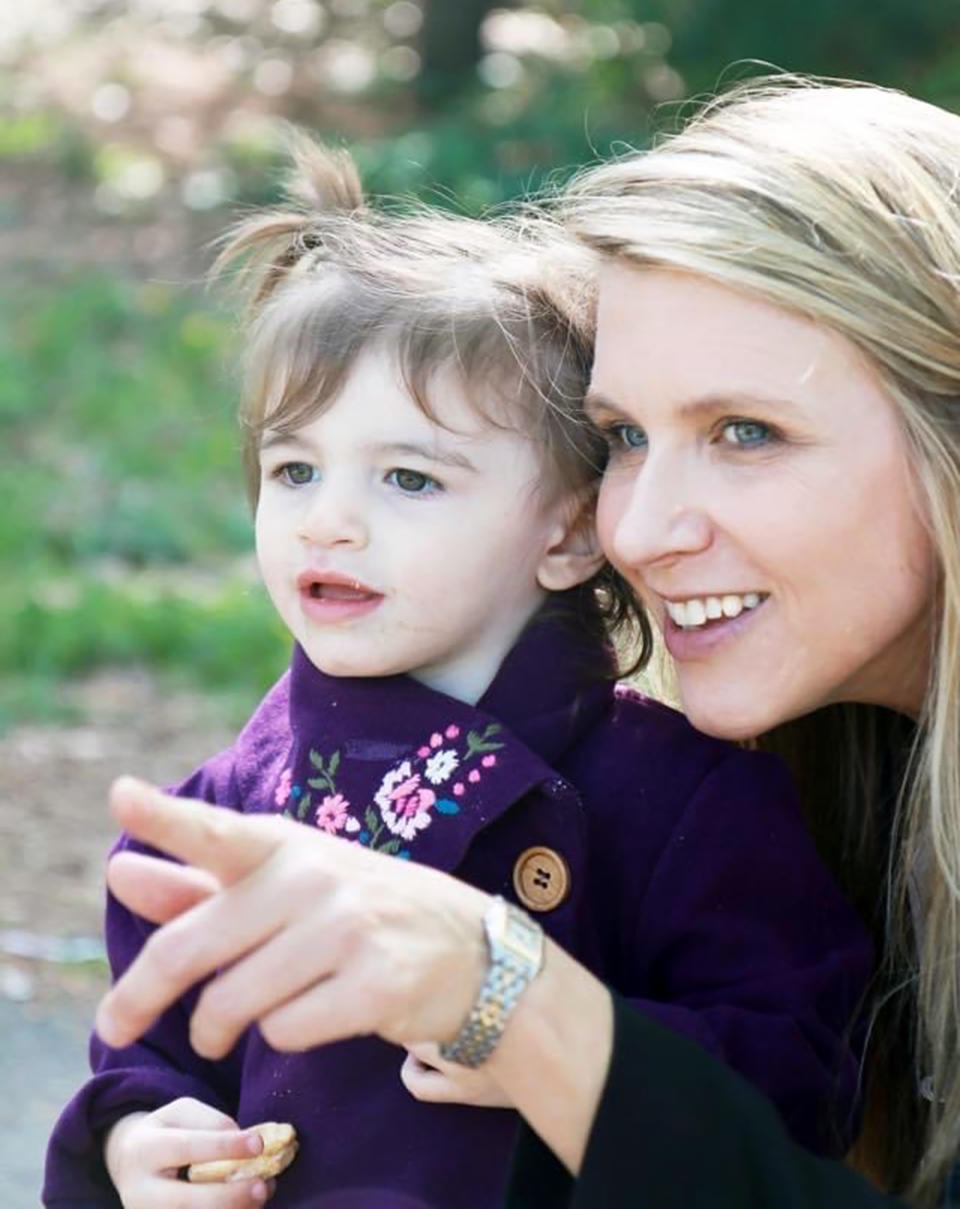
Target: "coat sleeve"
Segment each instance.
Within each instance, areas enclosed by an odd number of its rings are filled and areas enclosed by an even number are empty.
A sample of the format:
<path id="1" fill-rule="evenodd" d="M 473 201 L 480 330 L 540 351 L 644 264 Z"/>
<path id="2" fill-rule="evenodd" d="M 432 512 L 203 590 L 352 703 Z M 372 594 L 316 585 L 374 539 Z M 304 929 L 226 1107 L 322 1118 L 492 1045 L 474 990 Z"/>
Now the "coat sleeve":
<path id="1" fill-rule="evenodd" d="M 683 1209 L 708 1204 L 716 1209 L 906 1209 L 904 1203 L 886 1195 L 840 1162 L 817 1157 L 793 1142 L 770 1103 L 735 1072 L 674 1031 L 663 1028 L 646 1014 L 615 998 L 614 1046 L 607 1081 L 593 1124 L 580 1176 L 575 1182 L 539 1138 L 524 1125 L 515 1152 L 506 1199 L 507 1209 Z"/>
<path id="2" fill-rule="evenodd" d="M 772 757 L 734 749 L 703 778 L 661 850 L 635 914 L 624 929 L 630 969 L 643 971 L 642 985 L 616 984 L 635 1008 L 694 1041 L 744 1075 L 775 1103 L 794 1138 L 818 1153 L 841 1154 L 857 1129 L 859 1053 L 853 1024 L 872 970 L 872 954 L 866 931 L 819 860 L 801 814 L 786 769 Z"/>
<path id="3" fill-rule="evenodd" d="M 43 1203 L 49 1209 L 123 1209 L 103 1163 L 103 1138 L 110 1125 L 132 1112 L 153 1110 L 180 1097 L 196 1098 L 232 1116 L 237 1096 L 234 1057 L 213 1064 L 201 1058 L 190 1048 L 188 1022 L 199 991 L 195 990 L 168 1009 L 136 1043 L 122 1049 L 110 1049 L 93 1033 L 90 1044 L 91 1076 L 66 1107 L 54 1128 L 47 1149 Z M 116 980 L 135 959 L 153 928 L 108 894 L 105 933 L 112 978 Z M 201 769 L 175 791 L 186 796 L 229 805 L 234 798 L 220 758 L 207 769 Z M 144 849 L 122 836 L 114 851 Z"/>

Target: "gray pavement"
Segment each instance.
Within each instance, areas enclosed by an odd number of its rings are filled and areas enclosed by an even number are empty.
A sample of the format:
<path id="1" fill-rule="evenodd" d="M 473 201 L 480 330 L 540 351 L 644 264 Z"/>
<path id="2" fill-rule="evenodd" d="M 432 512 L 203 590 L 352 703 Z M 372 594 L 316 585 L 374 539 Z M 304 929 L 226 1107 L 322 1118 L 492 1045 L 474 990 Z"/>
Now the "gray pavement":
<path id="1" fill-rule="evenodd" d="M 58 1113 L 86 1075 L 87 1040 L 94 1002 L 66 996 L 20 1003 L 0 998 L 0 1206 L 4 1209 L 39 1209 L 45 1142 Z"/>

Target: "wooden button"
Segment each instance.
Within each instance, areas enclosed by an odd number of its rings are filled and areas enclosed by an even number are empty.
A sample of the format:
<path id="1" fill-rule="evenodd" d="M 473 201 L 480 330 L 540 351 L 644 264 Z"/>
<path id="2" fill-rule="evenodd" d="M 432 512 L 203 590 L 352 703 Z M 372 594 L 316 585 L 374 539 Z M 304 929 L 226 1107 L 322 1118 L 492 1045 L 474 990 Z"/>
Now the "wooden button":
<path id="1" fill-rule="evenodd" d="M 567 897 L 570 889 L 570 874 L 568 865 L 562 856 L 554 850 L 546 847 L 538 846 L 524 850 L 515 863 L 513 874 L 513 883 L 517 896 L 524 907 L 534 912 L 547 912 L 559 906 Z"/>

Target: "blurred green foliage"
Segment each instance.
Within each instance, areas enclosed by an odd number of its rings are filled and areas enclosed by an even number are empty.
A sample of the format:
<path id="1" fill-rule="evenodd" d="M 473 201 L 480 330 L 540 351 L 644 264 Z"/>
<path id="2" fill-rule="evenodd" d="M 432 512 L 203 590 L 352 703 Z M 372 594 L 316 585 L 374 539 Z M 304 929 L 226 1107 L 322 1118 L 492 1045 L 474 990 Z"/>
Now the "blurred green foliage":
<path id="1" fill-rule="evenodd" d="M 274 118 L 286 118 L 354 151 L 373 193 L 410 196 L 476 211 L 539 188 L 621 144 L 641 146 L 685 109 L 684 98 L 774 66 L 780 69 L 867 78 L 960 110 L 960 8 L 944 0 L 642 0 L 542 0 L 540 4 L 396 0 L 201 0 L 137 6 L 122 0 L 59 0 L 69 18 L 57 40 L 31 33 L 29 4 L 0 15 L 0 161 L 5 179 L 32 170 L 75 197 L 88 231 L 91 212 L 119 227 L 196 221 L 223 228 L 234 206 L 276 199 L 283 159 Z M 107 662 L 139 661 L 249 704 L 285 663 L 288 642 L 256 581 L 239 465 L 231 323 L 206 295 L 161 283 L 163 273 L 63 271 L 57 233 L 51 232 L 52 255 L 42 264 L 4 268 L 0 315 L 0 726 L 27 715 L 57 716 L 58 682 Z M 0 235 L 32 222 L 29 204 L 0 187 Z M 428 25 L 441 4 L 448 41 L 463 21 L 462 44 L 445 49 Z M 205 88 L 184 93 L 199 71 Z M 166 92 L 159 69 L 172 64 Z"/>
<path id="2" fill-rule="evenodd" d="M 231 375 L 224 363 L 230 344 L 230 328 L 209 302 L 165 286 L 85 275 L 0 296 L 0 585 L 0 725 L 14 717 L 55 710 L 57 680 L 109 662 L 141 661 L 250 700 L 283 668 L 288 644 L 250 565 L 251 527 L 241 481 Z"/>

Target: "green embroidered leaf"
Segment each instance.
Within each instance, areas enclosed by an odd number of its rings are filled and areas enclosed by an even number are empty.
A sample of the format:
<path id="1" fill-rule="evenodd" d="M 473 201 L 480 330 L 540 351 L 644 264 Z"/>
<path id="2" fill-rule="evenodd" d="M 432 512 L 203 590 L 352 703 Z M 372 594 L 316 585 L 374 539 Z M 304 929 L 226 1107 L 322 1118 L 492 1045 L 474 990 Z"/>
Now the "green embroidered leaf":
<path id="1" fill-rule="evenodd" d="M 298 805 L 297 812 L 297 816 L 302 822 L 306 817 L 311 804 L 311 795 L 308 793 L 303 796 Z"/>
<path id="2" fill-rule="evenodd" d="M 505 745 L 501 742 L 490 742 L 492 736 L 500 732 L 502 728 L 499 724 L 491 723 L 485 729 L 482 736 L 475 731 L 468 732 L 467 739 L 467 758 L 475 754 L 492 752 L 500 749 Z"/>
<path id="3" fill-rule="evenodd" d="M 316 750 L 311 749 L 309 753 L 309 757 L 311 764 L 321 772 L 325 772 L 323 758 Z"/>
<path id="4" fill-rule="evenodd" d="M 340 759 L 340 752 L 336 750 L 330 758 L 328 769 L 327 768 L 328 775 L 331 779 L 331 788 L 333 788 L 332 783 L 332 779 L 336 774 L 339 767 Z"/>
<path id="5" fill-rule="evenodd" d="M 380 829 L 381 825 L 380 821 L 376 813 L 372 807 L 367 807 L 364 817 L 366 825 L 371 834 L 375 833 Z"/>
<path id="6" fill-rule="evenodd" d="M 395 838 L 393 838 L 380 847 L 378 850 L 384 854 L 393 855 L 399 851 L 402 840 Z"/>
<path id="7" fill-rule="evenodd" d="M 327 776 L 313 778 L 306 780 L 309 787 L 316 789 L 328 789 L 334 792 L 334 786 Z"/>

